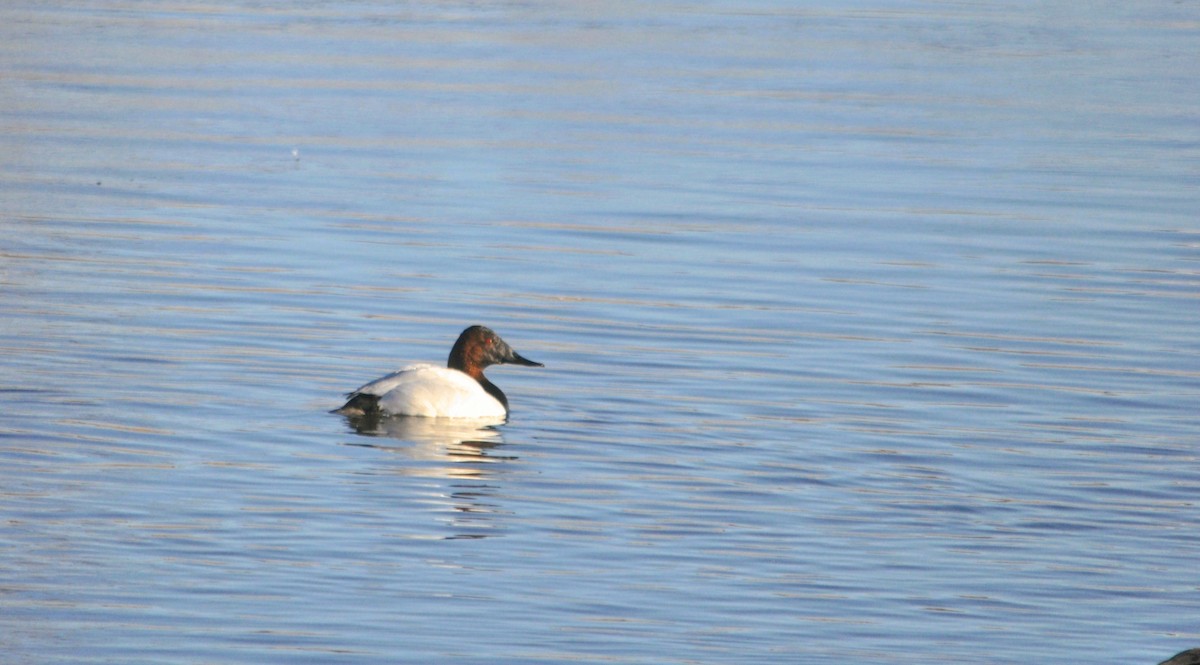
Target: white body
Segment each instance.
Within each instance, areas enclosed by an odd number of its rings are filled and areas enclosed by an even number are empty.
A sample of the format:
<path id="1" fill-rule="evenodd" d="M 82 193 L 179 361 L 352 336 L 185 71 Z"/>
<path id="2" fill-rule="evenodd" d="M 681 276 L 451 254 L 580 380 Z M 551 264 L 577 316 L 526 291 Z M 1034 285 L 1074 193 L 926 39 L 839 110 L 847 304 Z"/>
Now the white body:
<path id="1" fill-rule="evenodd" d="M 506 417 L 506 411 L 501 402 L 487 392 L 478 381 L 461 371 L 429 364 L 420 364 L 408 366 L 363 386 L 354 392 L 380 396 L 378 406 L 382 412 L 392 415 L 465 418 Z"/>

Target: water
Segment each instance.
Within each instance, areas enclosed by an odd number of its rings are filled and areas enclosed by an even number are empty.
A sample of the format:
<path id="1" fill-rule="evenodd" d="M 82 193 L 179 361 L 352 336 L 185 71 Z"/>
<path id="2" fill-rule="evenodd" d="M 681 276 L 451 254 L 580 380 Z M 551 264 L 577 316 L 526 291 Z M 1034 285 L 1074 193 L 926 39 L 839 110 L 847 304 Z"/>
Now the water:
<path id="1" fill-rule="evenodd" d="M 1015 5 L 790 3 L 627 5 L 308 3 L 279 7 L 232 1 L 201 6 L 149 0 L 77 6 L 14 2 L 0 9 L 0 414 L 0 643 L 6 663 L 767 663 L 865 659 L 899 663 L 1157 662 L 1200 641 L 1200 592 L 1195 578 L 1200 404 L 1197 37 L 1200 16 L 1178 2 Z M 361 433 L 331 413 L 344 392 L 409 360 L 442 360 L 460 329 L 484 322 L 545 368 L 492 368 L 514 407 L 504 426 L 392 421 Z"/>

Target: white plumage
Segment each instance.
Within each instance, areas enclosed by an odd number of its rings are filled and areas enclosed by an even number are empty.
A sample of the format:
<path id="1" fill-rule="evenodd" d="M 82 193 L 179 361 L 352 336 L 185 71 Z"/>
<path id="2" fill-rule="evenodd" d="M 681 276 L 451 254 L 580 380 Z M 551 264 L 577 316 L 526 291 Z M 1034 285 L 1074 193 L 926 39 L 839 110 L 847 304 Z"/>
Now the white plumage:
<path id="1" fill-rule="evenodd" d="M 379 396 L 378 409 L 387 414 L 415 416 L 468 418 L 483 417 L 504 417 L 507 409 L 496 398 L 486 392 L 478 381 L 461 371 L 429 364 L 418 364 L 405 367 L 358 388 L 354 393 Z"/>

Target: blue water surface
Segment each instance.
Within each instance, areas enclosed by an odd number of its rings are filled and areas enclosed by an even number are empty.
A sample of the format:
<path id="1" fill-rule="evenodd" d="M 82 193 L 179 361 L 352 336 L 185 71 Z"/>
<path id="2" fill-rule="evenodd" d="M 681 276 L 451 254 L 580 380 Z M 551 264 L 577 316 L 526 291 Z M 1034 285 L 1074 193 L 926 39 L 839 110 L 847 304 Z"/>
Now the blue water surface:
<path id="1" fill-rule="evenodd" d="M 1156 663 L 1200 642 L 1197 577 L 1200 475 L 1200 226 L 1199 17 L 1188 3 L 706 3 L 307 3 L 123 1 L 93 5 L 13 1 L 0 8 L 0 643 L 5 663 L 810 663 L 853 660 L 918 663 Z M 492 367 L 514 410 L 501 427 L 398 418 L 360 427 L 332 413 L 346 391 L 410 361 L 442 362 L 459 330 L 484 323 L 545 368 Z"/>

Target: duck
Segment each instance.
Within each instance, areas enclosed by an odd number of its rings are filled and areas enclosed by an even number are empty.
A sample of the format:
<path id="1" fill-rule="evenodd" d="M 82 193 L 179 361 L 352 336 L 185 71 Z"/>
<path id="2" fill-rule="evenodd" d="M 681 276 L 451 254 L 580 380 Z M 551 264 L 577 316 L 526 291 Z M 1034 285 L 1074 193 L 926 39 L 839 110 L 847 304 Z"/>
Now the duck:
<path id="1" fill-rule="evenodd" d="M 537 367 L 545 366 L 521 355 L 489 328 L 481 325 L 473 325 L 462 331 L 451 349 L 446 367 L 429 364 L 413 364 L 374 380 L 347 394 L 347 403 L 332 412 L 351 417 L 374 416 L 406 416 L 460 418 L 508 418 L 509 402 L 502 390 L 486 378 L 482 371 L 491 365 L 510 364 Z"/>

